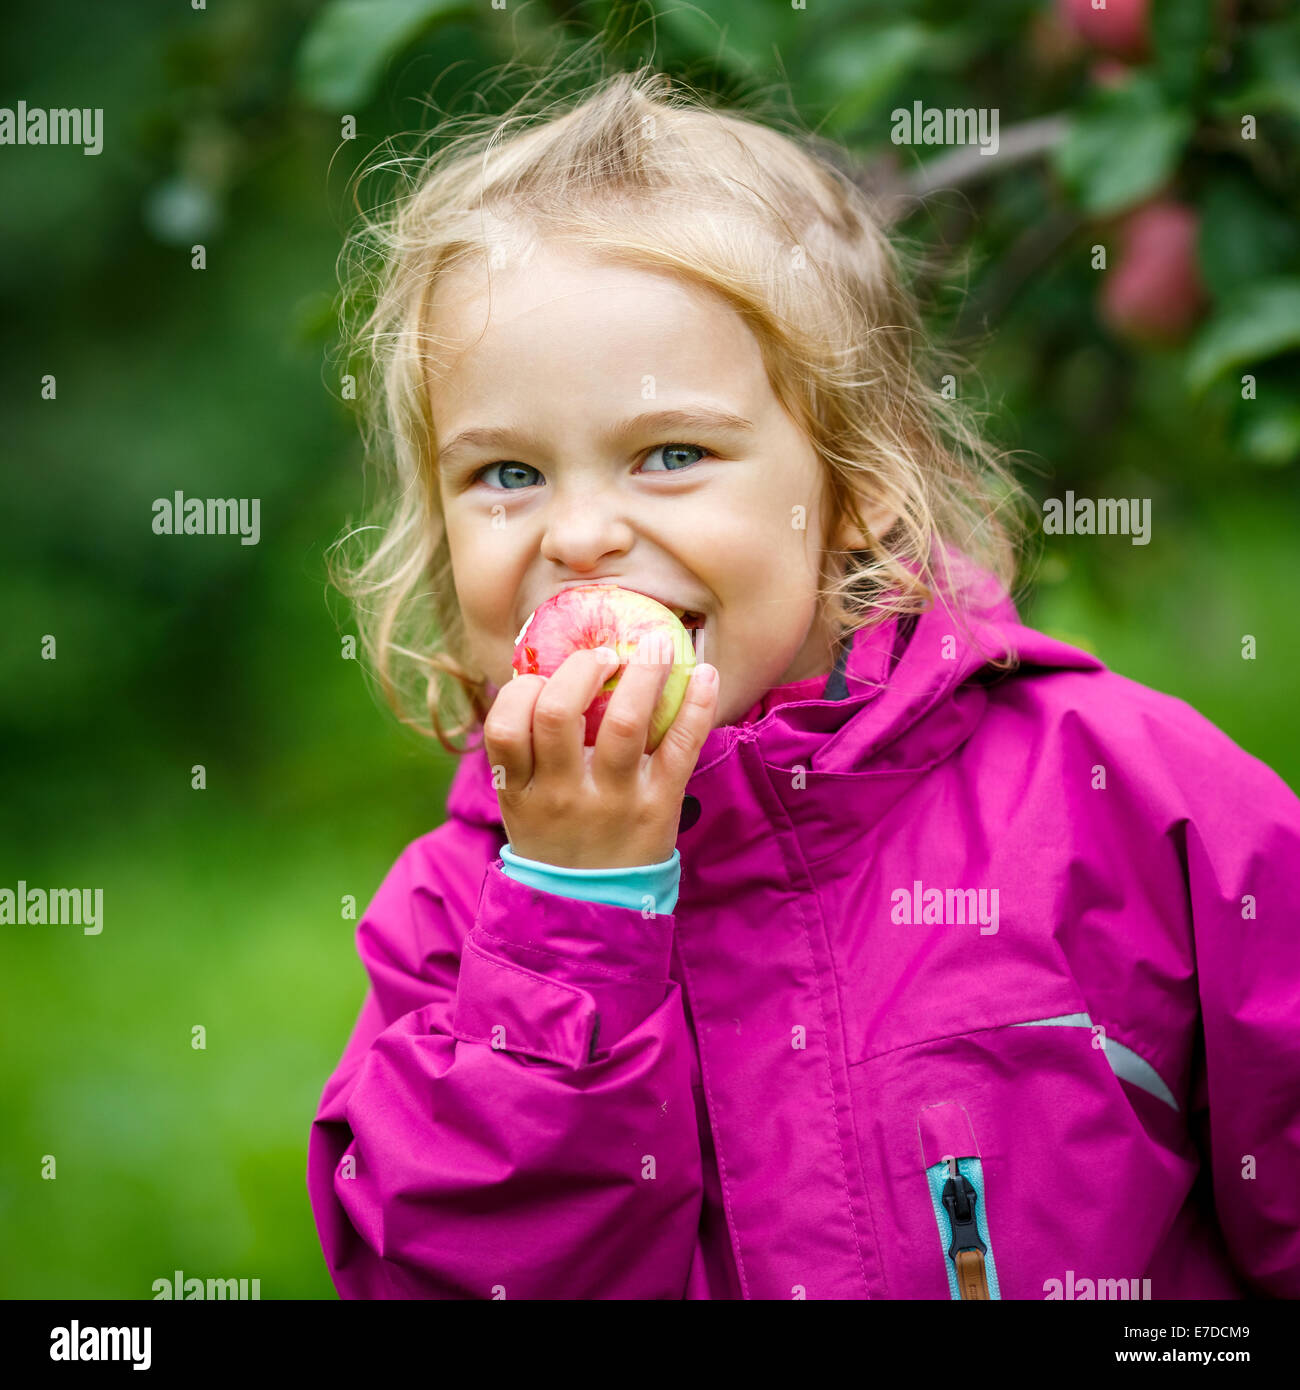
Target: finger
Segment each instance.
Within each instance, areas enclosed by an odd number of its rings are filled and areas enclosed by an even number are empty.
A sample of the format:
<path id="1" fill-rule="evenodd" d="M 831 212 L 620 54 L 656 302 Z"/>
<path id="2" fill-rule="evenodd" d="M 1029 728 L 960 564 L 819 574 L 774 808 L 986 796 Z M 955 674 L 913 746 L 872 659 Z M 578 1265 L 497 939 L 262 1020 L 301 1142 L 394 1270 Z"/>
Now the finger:
<path id="1" fill-rule="evenodd" d="M 532 780 L 534 769 L 532 730 L 534 707 L 547 681 L 539 675 L 517 676 L 502 687 L 484 721 L 484 747 L 498 788 L 517 795 Z"/>
<path id="2" fill-rule="evenodd" d="M 719 700 L 719 680 L 716 668 L 702 662 L 693 669 L 682 704 L 672 724 L 651 757 L 651 776 L 678 795 L 684 788 L 695 766 L 704 743 L 714 724 Z M 712 680 L 703 679 L 701 672 L 712 672 Z"/>
<path id="3" fill-rule="evenodd" d="M 599 727 L 592 759 L 593 775 L 614 780 L 624 778 L 639 767 L 646 752 L 651 721 L 674 660 L 673 644 L 659 632 L 644 635 L 631 659 L 624 667 Z"/>
<path id="4" fill-rule="evenodd" d="M 581 649 L 570 654 L 546 682 L 533 710 L 533 742 L 534 776 L 576 782 L 585 775 L 585 714 L 603 685 L 617 668 L 617 657 L 610 651 L 608 660 L 603 660 L 596 649 Z"/>

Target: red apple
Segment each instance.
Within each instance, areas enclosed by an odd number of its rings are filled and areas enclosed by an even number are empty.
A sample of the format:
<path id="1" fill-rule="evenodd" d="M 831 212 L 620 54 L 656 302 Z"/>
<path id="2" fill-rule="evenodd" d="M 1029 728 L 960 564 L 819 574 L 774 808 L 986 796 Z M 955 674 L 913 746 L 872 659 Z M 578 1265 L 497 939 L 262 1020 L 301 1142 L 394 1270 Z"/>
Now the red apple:
<path id="1" fill-rule="evenodd" d="M 1064 24 L 1094 47 L 1122 58 L 1141 59 L 1149 53 L 1149 0 L 1100 0 L 1101 8 L 1095 8 L 1095 0 L 1058 0 L 1058 11 Z"/>
<path id="2" fill-rule="evenodd" d="M 644 594 L 613 584 L 591 584 L 564 590 L 542 603 L 526 620 L 517 638 L 512 664 L 515 675 L 539 674 L 549 678 L 572 652 L 585 648 L 611 647 L 621 662 L 587 710 L 584 743 L 592 746 L 612 693 L 628 664 L 634 659 L 641 637 L 659 631 L 671 641 L 675 658 L 652 716 L 647 752 L 658 746 L 680 708 L 696 659 L 694 642 L 682 617 L 693 630 L 703 626 L 703 616 L 681 608 L 681 619 L 671 608 Z"/>
<path id="3" fill-rule="evenodd" d="M 1162 198 L 1137 209 L 1127 217 L 1121 230 L 1122 244 L 1119 260 L 1106 276 L 1100 295 L 1101 316 L 1116 333 L 1144 342 L 1171 344 L 1183 339 L 1207 306 L 1207 295 L 1199 273 L 1196 250 L 1198 219 L 1194 208 Z"/>

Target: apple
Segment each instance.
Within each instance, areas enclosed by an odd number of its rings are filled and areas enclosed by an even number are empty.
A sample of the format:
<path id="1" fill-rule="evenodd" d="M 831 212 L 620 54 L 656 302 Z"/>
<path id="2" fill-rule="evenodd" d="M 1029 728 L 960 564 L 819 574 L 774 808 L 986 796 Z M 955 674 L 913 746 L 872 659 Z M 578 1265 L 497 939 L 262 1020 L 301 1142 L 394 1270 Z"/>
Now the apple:
<path id="1" fill-rule="evenodd" d="M 1135 60 L 1146 57 L 1149 50 L 1149 0 L 1102 0 L 1100 9 L 1090 0 L 1058 0 L 1058 11 L 1064 24 L 1094 47 L 1119 57 Z"/>
<path id="2" fill-rule="evenodd" d="M 652 716 L 646 751 L 653 751 L 671 725 L 681 705 L 696 661 L 695 647 L 683 617 L 695 628 L 703 625 L 701 616 L 682 609 L 682 617 L 655 599 L 615 584 L 590 584 L 564 590 L 542 603 L 526 620 L 516 640 L 512 664 L 514 676 L 538 674 L 549 678 L 572 652 L 586 648 L 611 647 L 621 662 L 587 709 L 584 745 L 593 746 L 612 693 L 628 664 L 634 660 L 639 641 L 648 633 L 661 632 L 671 641 L 675 658 Z"/>
<path id="3" fill-rule="evenodd" d="M 1106 277 L 1100 293 L 1101 316 L 1116 333 L 1139 341 L 1157 344 L 1173 344 L 1183 339 L 1207 306 L 1207 297 L 1197 264 L 1198 215 L 1193 208 L 1170 199 L 1157 199 L 1131 212 L 1121 228 L 1122 245 L 1119 260 Z"/>

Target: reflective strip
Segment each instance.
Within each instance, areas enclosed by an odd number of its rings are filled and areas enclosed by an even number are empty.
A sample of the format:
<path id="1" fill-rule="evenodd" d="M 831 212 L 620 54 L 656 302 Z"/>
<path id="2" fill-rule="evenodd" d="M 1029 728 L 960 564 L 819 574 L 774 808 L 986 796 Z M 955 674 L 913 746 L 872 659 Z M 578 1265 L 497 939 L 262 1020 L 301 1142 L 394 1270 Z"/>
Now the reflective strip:
<path id="1" fill-rule="evenodd" d="M 1152 1065 L 1127 1046 L 1106 1036 L 1102 1051 L 1116 1076 L 1140 1088 L 1164 1102 L 1177 1112 L 1179 1107 L 1173 1095 Z M 1095 1026 L 1087 1012 L 1028 1021 L 1011 1026 L 1065 1026 L 1091 1028 Z"/>

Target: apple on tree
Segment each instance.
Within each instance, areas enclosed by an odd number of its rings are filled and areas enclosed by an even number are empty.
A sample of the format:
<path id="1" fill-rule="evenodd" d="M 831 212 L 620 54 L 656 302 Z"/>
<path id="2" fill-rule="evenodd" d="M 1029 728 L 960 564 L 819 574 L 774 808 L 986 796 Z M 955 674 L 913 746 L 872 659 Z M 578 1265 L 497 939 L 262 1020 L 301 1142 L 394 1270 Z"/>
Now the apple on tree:
<path id="1" fill-rule="evenodd" d="M 1122 246 L 1119 259 L 1102 284 L 1100 299 L 1101 316 L 1115 332 L 1142 343 L 1173 344 L 1185 337 L 1207 307 L 1208 298 L 1197 263 L 1198 214 L 1192 207 L 1163 197 L 1139 207 L 1127 216 L 1121 229 Z"/>
<path id="2" fill-rule="evenodd" d="M 1093 47 L 1127 60 L 1140 60 L 1148 55 L 1150 34 L 1149 0 L 1095 0 L 1058 0 L 1058 9 L 1064 23 Z"/>
<path id="3" fill-rule="evenodd" d="M 671 640 L 674 659 L 651 720 L 646 751 L 654 751 L 672 723 L 682 703 L 696 660 L 696 634 L 704 625 L 703 615 L 683 608 L 670 607 L 649 596 L 614 584 L 589 584 L 566 589 L 542 603 L 525 622 L 517 638 L 512 663 L 515 675 L 539 674 L 549 678 L 572 652 L 585 648 L 609 647 L 616 652 L 620 663 L 586 711 L 584 745 L 592 746 L 614 690 L 643 637 L 658 630 Z"/>

